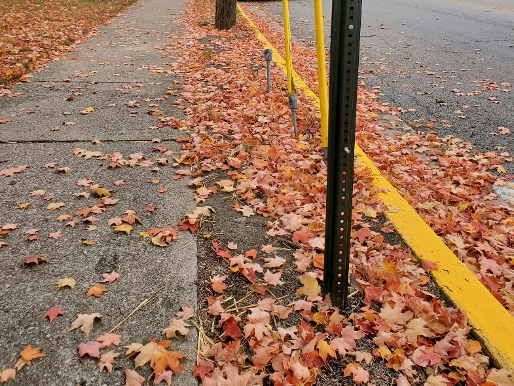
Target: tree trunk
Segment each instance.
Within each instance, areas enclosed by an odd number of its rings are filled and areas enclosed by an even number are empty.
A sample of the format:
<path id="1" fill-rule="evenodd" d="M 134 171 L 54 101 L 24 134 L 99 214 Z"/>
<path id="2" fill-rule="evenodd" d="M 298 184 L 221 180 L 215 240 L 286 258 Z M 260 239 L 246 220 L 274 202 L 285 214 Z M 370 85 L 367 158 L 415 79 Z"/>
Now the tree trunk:
<path id="1" fill-rule="evenodd" d="M 215 27 L 219 30 L 227 30 L 233 27 L 236 23 L 236 0 L 216 0 L 215 23 Z"/>

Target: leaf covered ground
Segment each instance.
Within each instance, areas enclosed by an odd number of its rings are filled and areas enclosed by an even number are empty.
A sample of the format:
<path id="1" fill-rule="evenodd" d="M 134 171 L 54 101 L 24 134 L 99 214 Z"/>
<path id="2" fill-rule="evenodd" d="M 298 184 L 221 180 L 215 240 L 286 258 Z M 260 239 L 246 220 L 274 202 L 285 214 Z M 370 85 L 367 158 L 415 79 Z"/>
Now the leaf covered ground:
<path id="1" fill-rule="evenodd" d="M 0 22 L 0 85 L 9 85 L 14 81 L 29 81 L 25 75 L 58 58 L 68 51 L 70 47 L 85 40 L 98 27 L 117 15 L 129 6 L 134 4 L 136 0 L 30 0 L 3 0 L 0 4 L 0 14 L 3 18 Z"/>
<path id="2" fill-rule="evenodd" d="M 67 334 L 78 334 L 73 359 L 96 364 L 100 372 L 124 372 L 126 385 L 171 383 L 187 359 L 175 343 L 199 330 L 198 360 L 192 373 L 206 385 L 308 385 L 312 384 L 439 385 L 511 385 L 513 371 L 494 368 L 467 324 L 465 312 L 446 304 L 430 281 L 430 265 L 418 262 L 384 217 L 385 206 L 372 183 L 370 171 L 358 165 L 355 173 L 352 254 L 353 291 L 348 306 L 341 311 L 320 296 L 323 263 L 326 180 L 316 110 L 300 97 L 298 138 L 293 136 L 283 74 L 274 71 L 272 93 L 265 93 L 265 73 L 252 71 L 255 66 L 262 66 L 262 48 L 242 19 L 229 33 L 213 29 L 214 1 L 196 0 L 190 2 L 183 21 L 188 30 L 164 49 L 155 47 L 170 59 L 169 68 L 151 67 L 151 71 L 176 74 L 185 81 L 168 80 L 166 95 L 144 101 L 156 123 L 151 129 L 174 133 L 175 150 L 155 137 L 153 143 L 115 145 L 119 149 L 104 150 L 100 141 L 68 149 L 66 154 L 82 162 L 79 174 L 61 161 L 38 166 L 51 177 L 46 186 L 29 189 L 22 200 L 16 196 L 17 219 L 25 209 L 52 216 L 51 229 L 21 228 L 16 220 L 1 222 L 1 248 L 5 251 L 45 239 L 45 243 L 66 241 L 87 251 L 114 234 L 118 244 L 130 239 L 130 247 L 142 254 L 171 246 L 193 233 L 199 245 L 198 311 L 186 306 L 164 322 L 161 314 L 147 325 L 138 342 L 103 326 L 112 316 L 86 304 L 100 305 L 133 269 L 118 274 L 115 261 L 99 262 L 93 270 L 76 274 L 62 263 L 62 273 L 52 285 L 57 292 L 81 287 L 82 310 L 70 319 L 59 304 L 49 305 L 40 316 L 51 324 L 68 317 Z M 512 206 L 491 202 L 490 185 L 508 183 L 489 174 L 508 155 L 476 153 L 458 140 L 411 132 L 390 137 L 378 123 L 378 113 L 391 110 L 363 87 L 359 92 L 358 141 L 388 177 L 444 239 L 452 240 L 464 261 L 480 275 L 496 283 L 497 298 L 512 312 L 512 264 L 508 257 L 512 247 Z M 193 192 L 197 207 L 182 214 L 176 225 L 154 220 L 165 210 L 156 202 L 178 183 L 186 184 Z M 0 382 L 8 382 L 26 367 L 49 359 L 46 348 L 27 345 L 0 374 Z M 11 270 L 27 272 L 34 277 L 52 262 L 52 256 L 38 253 L 21 255 Z M 127 98 L 121 113 L 135 116 L 144 103 L 137 97 L 142 85 L 130 85 L 116 90 Z M 299 48 L 294 52 L 303 58 L 296 70 L 315 88 L 315 52 Z M 152 201 L 127 202 L 122 199 L 133 181 L 140 179 L 152 188 Z M 3 179 L 20 180 L 34 171 L 27 163 L 9 164 L 0 173 Z M 130 308 L 137 313 L 158 298 L 160 287 Z M 260 27 L 274 42 L 281 42 L 280 35 L 260 20 Z M 66 191 L 51 192 L 57 178 L 68 181 Z M 178 106 L 183 113 L 165 114 L 163 104 Z M 83 107 L 79 111 L 84 118 L 100 112 Z M 98 176 L 84 171 L 101 169 Z M 163 300 L 162 312 L 170 314 Z M 103 333 L 91 332 L 99 325 Z M 115 350 L 122 343 L 127 350 Z"/>

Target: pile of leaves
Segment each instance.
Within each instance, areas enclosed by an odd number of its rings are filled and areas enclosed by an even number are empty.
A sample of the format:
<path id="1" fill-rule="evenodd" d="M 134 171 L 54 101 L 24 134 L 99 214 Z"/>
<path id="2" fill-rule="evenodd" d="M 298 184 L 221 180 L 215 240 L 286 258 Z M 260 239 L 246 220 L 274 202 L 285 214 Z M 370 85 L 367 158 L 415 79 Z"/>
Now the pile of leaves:
<path id="1" fill-rule="evenodd" d="M 397 110 L 380 101 L 373 90 L 366 90 L 361 83 L 358 95 L 357 128 L 356 141 L 383 174 L 448 246 L 488 289 L 499 302 L 514 316 L 514 199 L 504 203 L 493 191 L 493 187 L 514 189 L 513 176 L 507 175 L 503 163 L 514 161 L 514 156 L 502 148 L 484 153 L 475 150 L 472 144 L 450 136 L 439 138 L 435 132 L 425 132 L 409 129 L 404 133 L 392 129 L 399 124 L 392 120 L 388 125 L 378 121 L 379 114 L 384 113 L 394 117 L 399 114 Z M 299 44 L 292 47 L 294 68 L 313 90 L 317 90 L 316 52 Z M 279 51 L 283 51 L 283 35 L 275 28 L 271 28 L 269 20 L 250 13 L 260 29 Z M 511 135 L 509 128 L 499 127 L 498 131 L 506 135 Z M 513 87 L 505 82 L 504 88 Z M 434 127 L 428 123 L 427 128 Z"/>
<path id="2" fill-rule="evenodd" d="M 98 26 L 104 24 L 129 6 L 134 4 L 137 0 L 111 0 L 107 1 L 73 0 L 3 0 L 0 4 L 0 13 L 2 17 L 0 24 L 0 85 L 8 86 L 15 81 L 28 81 L 26 74 L 59 57 L 77 43 L 84 41 Z"/>

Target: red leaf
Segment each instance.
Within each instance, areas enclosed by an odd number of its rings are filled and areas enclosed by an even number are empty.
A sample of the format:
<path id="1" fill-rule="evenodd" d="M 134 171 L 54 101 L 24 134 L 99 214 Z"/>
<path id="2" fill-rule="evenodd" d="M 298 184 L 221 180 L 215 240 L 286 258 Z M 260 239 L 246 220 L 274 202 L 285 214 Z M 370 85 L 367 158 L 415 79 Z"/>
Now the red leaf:
<path id="1" fill-rule="evenodd" d="M 101 343 L 97 341 L 87 341 L 89 342 L 81 343 L 78 347 L 80 357 L 82 357 L 87 354 L 91 357 L 99 358 L 100 354 L 99 350 L 101 345 Z"/>
<path id="2" fill-rule="evenodd" d="M 239 267 L 239 272 L 243 274 L 252 284 L 256 281 L 257 277 L 253 269 L 242 266 Z"/>
<path id="3" fill-rule="evenodd" d="M 432 270 L 437 270 L 438 268 L 437 264 L 434 262 L 427 260 L 422 259 L 421 262 L 423 268 L 426 272 L 430 272 Z"/>
<path id="4" fill-rule="evenodd" d="M 221 338 L 229 337 L 235 340 L 239 339 L 241 337 L 242 333 L 241 329 L 240 329 L 235 320 L 235 318 L 232 314 L 223 324 L 223 328 L 224 332 L 221 336 Z"/>
<path id="5" fill-rule="evenodd" d="M 48 317 L 49 321 L 49 325 L 58 315 L 64 315 L 64 313 L 60 308 L 56 307 L 51 307 L 43 316 L 42 318 Z"/>
<path id="6" fill-rule="evenodd" d="M 211 374 L 214 369 L 214 365 L 211 361 L 199 359 L 198 362 L 197 366 L 193 368 L 192 372 L 195 377 L 198 377 L 203 381 L 205 377 L 209 374 Z"/>
<path id="7" fill-rule="evenodd" d="M 358 239 L 361 244 L 366 238 L 371 238 L 372 236 L 371 232 L 370 232 L 369 228 L 362 228 L 360 229 L 354 233 L 353 237 Z"/>

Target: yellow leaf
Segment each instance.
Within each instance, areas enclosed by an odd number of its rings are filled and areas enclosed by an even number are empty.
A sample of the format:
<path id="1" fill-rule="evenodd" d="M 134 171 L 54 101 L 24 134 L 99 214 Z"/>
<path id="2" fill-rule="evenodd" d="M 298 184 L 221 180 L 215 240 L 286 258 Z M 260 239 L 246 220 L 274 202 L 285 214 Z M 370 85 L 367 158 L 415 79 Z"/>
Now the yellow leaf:
<path id="1" fill-rule="evenodd" d="M 384 345 L 380 345 L 382 346 L 379 346 L 378 351 L 383 359 L 388 359 L 392 354 L 388 347 Z"/>
<path id="2" fill-rule="evenodd" d="M 126 234 L 130 234 L 133 228 L 131 225 L 123 223 L 123 224 L 118 225 L 114 227 L 114 231 L 119 232 L 125 232 Z"/>
<path id="3" fill-rule="evenodd" d="M 313 315 L 312 320 L 318 324 L 324 325 L 328 325 L 329 320 L 328 315 L 324 312 L 317 312 Z"/>
<path id="4" fill-rule="evenodd" d="M 315 278 L 307 273 L 300 276 L 299 275 L 299 279 L 303 286 L 299 288 L 296 292 L 296 294 L 301 295 L 306 295 L 308 300 L 310 301 L 319 295 L 321 288 Z"/>
<path id="5" fill-rule="evenodd" d="M 501 173 L 506 174 L 507 172 L 507 171 L 504 167 L 500 166 L 499 165 L 496 169 L 498 173 Z"/>
<path id="6" fill-rule="evenodd" d="M 17 207 L 20 209 L 25 209 L 27 208 L 32 204 L 28 203 L 25 203 L 21 204 Z"/>
<path id="7" fill-rule="evenodd" d="M 363 211 L 362 211 L 365 216 L 373 218 L 376 218 L 377 213 L 372 207 L 368 206 L 367 206 L 363 208 Z"/>
<path id="8" fill-rule="evenodd" d="M 104 188 L 99 188 L 94 191 L 95 194 L 102 198 L 107 198 L 111 196 L 110 191 Z"/>
<path id="9" fill-rule="evenodd" d="M 316 345 L 318 349 L 320 357 L 322 358 L 325 363 L 327 359 L 328 354 L 329 355 L 334 358 L 335 356 L 336 358 L 336 354 L 333 348 L 324 340 L 319 340 Z"/>
<path id="10" fill-rule="evenodd" d="M 291 173 L 291 169 L 288 165 L 285 169 L 284 175 L 284 179 L 286 180 L 290 180 L 292 176 Z"/>
<path id="11" fill-rule="evenodd" d="M 87 246 L 95 245 L 96 243 L 96 241 L 90 240 L 86 240 L 82 242 L 84 243 L 82 244 L 89 245 Z"/>
<path id="12" fill-rule="evenodd" d="M 67 277 L 69 278 L 60 279 L 55 283 L 53 283 L 57 285 L 57 289 L 60 289 L 67 286 L 73 289 L 76 283 L 75 279 L 71 277 Z"/>

